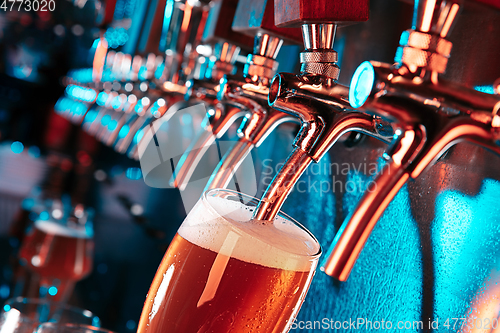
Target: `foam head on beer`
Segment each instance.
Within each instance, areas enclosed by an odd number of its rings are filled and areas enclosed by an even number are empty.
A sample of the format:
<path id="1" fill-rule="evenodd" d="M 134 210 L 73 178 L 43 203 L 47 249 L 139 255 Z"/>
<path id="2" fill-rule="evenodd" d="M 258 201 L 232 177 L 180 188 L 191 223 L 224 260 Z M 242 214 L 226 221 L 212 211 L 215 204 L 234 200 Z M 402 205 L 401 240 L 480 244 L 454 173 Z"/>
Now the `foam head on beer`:
<path id="1" fill-rule="evenodd" d="M 66 237 L 75 238 L 89 239 L 93 237 L 93 229 L 88 226 L 90 225 L 83 225 L 77 224 L 67 225 L 57 222 L 49 220 L 39 220 L 34 221 L 34 227 L 47 234 Z"/>
<path id="2" fill-rule="evenodd" d="M 310 256 L 317 255 L 320 250 L 319 245 L 310 234 L 289 220 L 279 216 L 272 222 L 251 220 L 254 208 L 241 202 L 212 196 L 206 196 L 207 206 L 201 199 L 189 214 L 178 231 L 179 235 L 185 239 L 203 248 L 247 262 L 275 268 L 297 271 L 307 271 L 311 269 Z M 237 238 L 233 247 L 224 246 L 228 241 L 228 237 L 233 239 Z"/>

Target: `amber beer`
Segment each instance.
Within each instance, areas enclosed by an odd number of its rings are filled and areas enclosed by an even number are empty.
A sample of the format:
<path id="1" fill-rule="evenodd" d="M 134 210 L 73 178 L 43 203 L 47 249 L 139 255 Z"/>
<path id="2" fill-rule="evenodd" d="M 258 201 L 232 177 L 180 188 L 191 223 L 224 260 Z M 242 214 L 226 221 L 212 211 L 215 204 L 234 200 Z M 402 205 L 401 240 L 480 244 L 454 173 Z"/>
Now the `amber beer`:
<path id="1" fill-rule="evenodd" d="M 180 332 L 184 333 L 209 332 L 287 332 L 300 307 L 311 281 L 321 249 L 318 243 L 309 232 L 282 215 L 273 223 L 250 220 L 255 200 L 248 204 L 229 200 L 228 195 L 236 192 L 221 190 L 211 190 L 199 201 L 182 224 L 165 255 L 151 286 L 142 313 L 138 329 L 138 333 Z"/>
<path id="2" fill-rule="evenodd" d="M 92 266 L 92 261 L 93 243 L 91 231 L 87 230 L 84 226 L 79 226 L 71 227 L 52 221 L 37 220 L 34 224 L 32 230 L 27 234 L 20 251 L 20 257 L 30 271 L 38 274 L 42 280 L 49 284 L 53 280 L 57 279 L 63 281 L 79 281 L 90 273 Z"/>

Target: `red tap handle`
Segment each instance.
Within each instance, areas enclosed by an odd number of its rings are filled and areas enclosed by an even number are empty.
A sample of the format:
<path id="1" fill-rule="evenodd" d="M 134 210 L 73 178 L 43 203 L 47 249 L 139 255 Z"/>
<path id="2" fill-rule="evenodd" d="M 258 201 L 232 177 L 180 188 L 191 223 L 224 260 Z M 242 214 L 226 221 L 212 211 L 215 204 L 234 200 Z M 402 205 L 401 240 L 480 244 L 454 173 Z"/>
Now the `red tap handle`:
<path id="1" fill-rule="evenodd" d="M 367 21 L 369 16 L 369 0 L 275 0 L 275 24 L 279 27 L 298 27 L 305 23 L 337 23 L 350 22 Z"/>

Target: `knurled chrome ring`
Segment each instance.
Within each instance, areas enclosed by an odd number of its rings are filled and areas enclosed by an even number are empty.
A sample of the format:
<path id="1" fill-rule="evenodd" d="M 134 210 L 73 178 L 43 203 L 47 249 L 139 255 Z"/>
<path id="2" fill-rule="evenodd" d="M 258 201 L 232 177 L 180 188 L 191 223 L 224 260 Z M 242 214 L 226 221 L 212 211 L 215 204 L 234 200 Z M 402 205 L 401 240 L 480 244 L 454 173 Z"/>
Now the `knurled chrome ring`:
<path id="1" fill-rule="evenodd" d="M 313 74 L 323 75 L 331 78 L 335 80 L 337 80 L 339 76 L 340 72 L 340 68 L 334 64 L 332 63 L 302 63 L 301 68 L 301 72 L 305 72 Z"/>
<path id="2" fill-rule="evenodd" d="M 408 46 L 414 48 L 432 52 L 437 53 L 445 57 L 449 57 L 451 52 L 452 47 L 452 43 L 445 39 L 438 36 L 420 32 L 412 30 L 407 30 L 402 33 L 400 43 L 402 47 Z"/>
<path id="3" fill-rule="evenodd" d="M 251 54 L 249 54 L 247 58 L 247 63 L 250 64 L 267 67 L 273 70 L 277 70 L 279 64 L 276 60 L 259 55 Z"/>
<path id="4" fill-rule="evenodd" d="M 338 56 L 337 52 L 332 50 L 327 50 L 329 51 L 304 51 L 300 53 L 300 62 L 302 63 L 306 63 L 310 62 L 315 63 L 336 63 L 338 60 Z"/>
<path id="5" fill-rule="evenodd" d="M 438 73 L 444 73 L 449 59 L 439 54 L 409 47 L 402 47 L 400 52 L 402 52 L 401 60 L 403 64 L 408 65 L 412 65 L 429 69 Z"/>
<path id="6" fill-rule="evenodd" d="M 253 76 L 255 75 L 261 77 L 265 78 L 270 79 L 276 74 L 276 70 L 262 66 L 251 64 L 245 64 L 244 69 L 244 74 L 247 74 Z"/>

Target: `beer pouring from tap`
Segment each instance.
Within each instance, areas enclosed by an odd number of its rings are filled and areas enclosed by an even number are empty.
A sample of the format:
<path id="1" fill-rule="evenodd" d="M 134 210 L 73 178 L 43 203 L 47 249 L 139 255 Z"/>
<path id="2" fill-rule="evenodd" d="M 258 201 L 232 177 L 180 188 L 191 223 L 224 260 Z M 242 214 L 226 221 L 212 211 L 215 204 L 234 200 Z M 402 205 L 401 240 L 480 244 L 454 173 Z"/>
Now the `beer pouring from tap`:
<path id="1" fill-rule="evenodd" d="M 500 149 L 495 143 L 495 134 L 498 130 L 498 111 L 500 107 L 500 98 L 460 86 L 440 79 L 439 74 L 445 71 L 452 44 L 446 38 L 460 9 L 460 3 L 455 1 L 421 1 L 415 8 L 413 29 L 403 32 L 396 56 L 396 66 L 375 62 L 366 62 L 360 65 L 353 76 L 350 91 L 350 102 L 353 107 L 360 107 L 386 119 L 390 119 L 396 128 L 394 138 L 384 156 L 388 162 L 374 181 L 374 187 L 365 193 L 354 212 L 346 220 L 336 236 L 323 266 L 325 273 L 342 281 L 346 280 L 377 221 L 401 187 L 410 179 L 415 179 L 453 145 L 462 141 L 468 141 L 500 154 Z"/>

